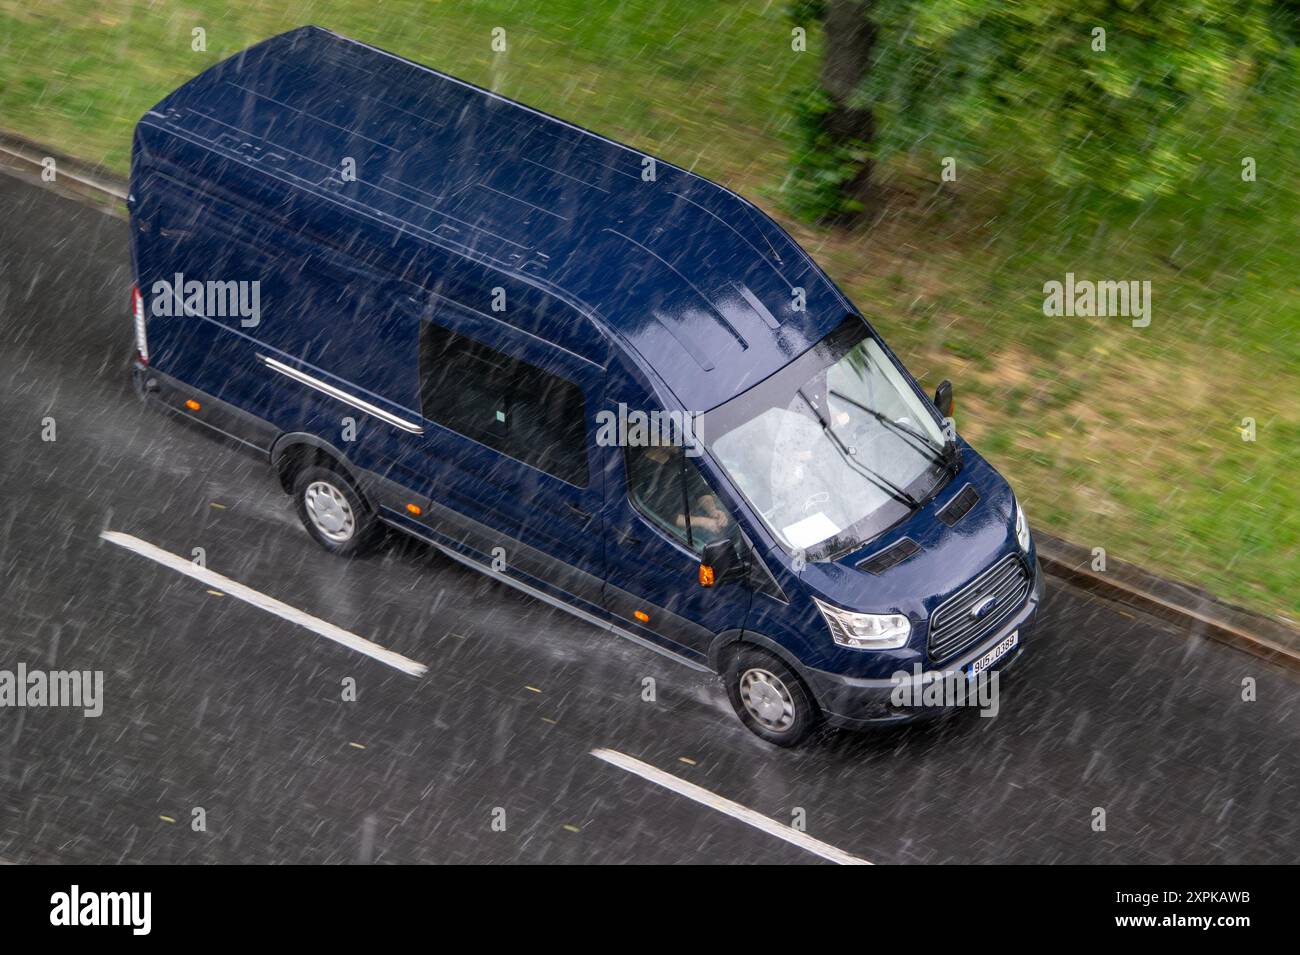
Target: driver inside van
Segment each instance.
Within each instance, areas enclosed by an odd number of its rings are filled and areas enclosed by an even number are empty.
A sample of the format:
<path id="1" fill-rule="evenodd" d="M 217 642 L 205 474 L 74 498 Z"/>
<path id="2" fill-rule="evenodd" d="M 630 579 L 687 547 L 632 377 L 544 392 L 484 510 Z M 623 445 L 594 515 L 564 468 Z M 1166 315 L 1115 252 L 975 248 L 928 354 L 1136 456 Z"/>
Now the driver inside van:
<path id="1" fill-rule="evenodd" d="M 631 456 L 630 471 L 636 498 L 642 507 L 661 522 L 679 530 L 679 537 L 686 539 L 688 532 L 685 502 L 690 501 L 689 528 L 690 540 L 698 547 L 725 536 L 731 525 L 731 519 L 695 468 L 685 468 L 686 488 L 683 495 L 683 449 L 679 446 L 650 446 L 635 450 Z"/>

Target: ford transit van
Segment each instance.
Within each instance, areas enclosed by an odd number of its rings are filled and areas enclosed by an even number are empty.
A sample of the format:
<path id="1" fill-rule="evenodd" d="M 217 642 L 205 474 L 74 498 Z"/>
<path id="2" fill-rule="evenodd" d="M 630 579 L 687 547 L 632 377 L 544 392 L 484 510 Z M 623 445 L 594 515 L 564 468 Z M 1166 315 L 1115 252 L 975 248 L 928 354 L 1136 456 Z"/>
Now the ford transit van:
<path id="1" fill-rule="evenodd" d="M 392 527 L 600 628 L 721 676 L 739 719 L 765 740 L 792 746 L 821 722 L 856 728 L 911 719 L 927 707 L 898 693 L 956 673 L 969 681 L 1012 665 L 1028 645 L 1042 586 L 1032 538 L 1010 486 L 951 427 L 951 385 L 928 397 L 869 323 L 787 233 L 742 197 L 684 170 L 493 93 L 320 28 L 306 27 L 268 40 L 200 74 L 147 112 L 135 128 L 129 202 L 135 276 L 133 377 L 142 396 L 248 447 L 269 462 L 309 533 L 324 549 L 349 556 Z"/>

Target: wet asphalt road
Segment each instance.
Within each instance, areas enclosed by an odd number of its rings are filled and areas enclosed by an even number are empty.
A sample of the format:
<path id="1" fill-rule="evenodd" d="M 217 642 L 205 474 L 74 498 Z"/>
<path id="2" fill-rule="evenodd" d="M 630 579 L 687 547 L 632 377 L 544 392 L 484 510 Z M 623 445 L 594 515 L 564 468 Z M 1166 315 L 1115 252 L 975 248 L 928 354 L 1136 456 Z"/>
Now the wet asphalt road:
<path id="1" fill-rule="evenodd" d="M 1300 684 L 1261 661 L 1051 581 L 1040 628 L 1024 659 L 1002 684 L 1001 713 L 861 735 L 830 732 L 793 753 L 767 746 L 740 726 L 716 681 L 529 599 L 414 542 L 397 541 L 355 562 L 336 559 L 312 544 L 265 465 L 135 400 L 128 379 L 130 274 L 124 222 L 0 174 L 0 604 L 0 668 L 104 670 L 106 701 L 99 719 L 72 710 L 0 708 L 0 859 L 13 862 L 260 862 L 819 863 L 817 856 L 592 757 L 593 748 L 616 749 L 786 824 L 802 808 L 809 835 L 874 863 L 999 862 L 1042 863 L 1294 862 L 1300 859 Z M 209 568 L 429 666 L 425 677 L 410 677 L 98 538 L 102 529 L 120 530 L 187 558 L 202 546 Z M 1257 680 L 1257 702 L 1241 701 L 1242 678 Z M 657 702 L 642 701 L 643 678 L 657 680 Z M 341 700 L 344 679 L 356 680 L 358 700 Z M 195 807 L 205 810 L 207 832 L 191 829 Z M 45 418 L 55 419 L 56 441 L 41 440 Z M 1105 809 L 1106 831 L 1093 831 L 1094 808 Z"/>

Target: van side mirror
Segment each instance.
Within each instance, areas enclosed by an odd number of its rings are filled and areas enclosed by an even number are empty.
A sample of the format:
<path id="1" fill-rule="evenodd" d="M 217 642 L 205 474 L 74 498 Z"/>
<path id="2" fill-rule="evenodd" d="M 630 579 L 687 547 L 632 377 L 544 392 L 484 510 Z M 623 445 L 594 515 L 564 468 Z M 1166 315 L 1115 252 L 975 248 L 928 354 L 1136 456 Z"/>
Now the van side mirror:
<path id="1" fill-rule="evenodd" d="M 944 379 L 935 390 L 934 403 L 943 417 L 947 418 L 952 417 L 954 407 L 953 386 L 950 380 Z"/>
<path id="2" fill-rule="evenodd" d="M 744 575 L 746 568 L 734 540 L 730 538 L 724 538 L 705 544 L 699 567 L 699 584 L 704 587 L 711 587 L 731 579 L 735 579 Z"/>

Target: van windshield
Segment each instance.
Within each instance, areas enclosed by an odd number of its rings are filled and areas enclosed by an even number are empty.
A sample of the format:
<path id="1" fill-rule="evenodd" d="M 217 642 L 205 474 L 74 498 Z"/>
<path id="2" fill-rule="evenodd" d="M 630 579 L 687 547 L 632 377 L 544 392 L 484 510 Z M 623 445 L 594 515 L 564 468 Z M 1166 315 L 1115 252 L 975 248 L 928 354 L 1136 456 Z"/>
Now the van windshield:
<path id="1" fill-rule="evenodd" d="M 945 436 L 933 410 L 918 395 L 861 320 L 851 317 L 821 342 L 769 378 L 703 416 L 702 432 L 715 458 L 785 548 L 812 561 L 832 559 L 855 548 L 911 514 L 946 483 Z"/>

